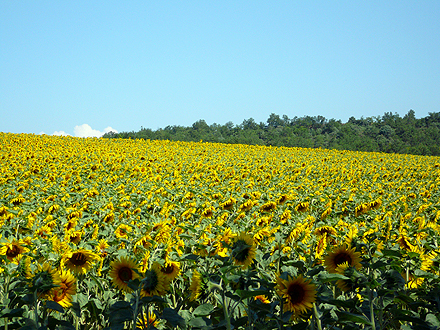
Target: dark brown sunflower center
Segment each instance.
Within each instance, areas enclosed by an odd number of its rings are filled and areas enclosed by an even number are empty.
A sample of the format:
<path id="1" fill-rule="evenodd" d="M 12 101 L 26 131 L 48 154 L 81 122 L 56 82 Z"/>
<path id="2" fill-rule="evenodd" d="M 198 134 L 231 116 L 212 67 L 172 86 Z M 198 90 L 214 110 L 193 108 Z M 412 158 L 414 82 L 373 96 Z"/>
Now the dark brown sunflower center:
<path id="1" fill-rule="evenodd" d="M 334 263 L 337 265 L 340 265 L 346 262 L 350 265 L 351 265 L 352 261 L 352 259 L 350 255 L 344 252 L 337 254 L 334 259 Z"/>
<path id="2" fill-rule="evenodd" d="M 12 249 L 8 248 L 6 254 L 8 258 L 14 258 L 18 255 L 20 254 L 20 250 L 18 246 L 14 245 L 13 244 Z"/>
<path id="3" fill-rule="evenodd" d="M 287 291 L 289 298 L 290 296 L 290 301 L 292 304 L 296 304 L 300 303 L 304 300 L 305 294 L 306 293 L 303 286 L 298 284 L 292 284 L 288 287 L 288 291 Z"/>
<path id="4" fill-rule="evenodd" d="M 167 265 L 166 267 L 162 267 L 162 272 L 166 274 L 169 274 L 173 273 L 174 269 L 173 265 L 171 264 Z"/>
<path id="5" fill-rule="evenodd" d="M 78 253 L 73 253 L 72 258 L 71 256 L 70 261 L 73 265 L 77 266 L 81 266 L 84 265 L 87 261 L 87 260 L 86 256 L 82 253 L 80 252 L 76 252 Z"/>
<path id="6" fill-rule="evenodd" d="M 132 279 L 132 270 L 128 267 L 121 267 L 118 272 L 118 276 L 123 282 L 127 282 Z"/>

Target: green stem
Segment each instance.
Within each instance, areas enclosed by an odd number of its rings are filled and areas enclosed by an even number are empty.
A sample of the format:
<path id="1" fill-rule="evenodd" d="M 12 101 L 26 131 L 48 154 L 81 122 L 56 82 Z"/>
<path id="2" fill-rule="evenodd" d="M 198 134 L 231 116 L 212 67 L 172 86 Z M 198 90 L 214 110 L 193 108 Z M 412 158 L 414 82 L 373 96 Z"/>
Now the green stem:
<path id="1" fill-rule="evenodd" d="M 138 312 L 140 296 L 140 290 L 141 292 L 142 283 L 136 291 L 136 300 L 135 307 L 133 313 L 133 319 L 132 330 L 136 330 L 136 324 Z M 148 307 L 147 309 L 147 314 L 148 312 Z"/>
<path id="2" fill-rule="evenodd" d="M 222 290 L 222 301 L 224 314 L 226 322 L 226 328 L 227 330 L 231 330 L 232 329 L 229 315 L 226 304 L 226 299 L 224 290 Z"/>
<path id="3" fill-rule="evenodd" d="M 372 328 L 372 330 L 376 330 L 375 319 L 374 309 L 373 298 L 373 294 L 371 289 L 369 289 L 368 292 L 369 297 L 370 311 L 370 316 Z"/>
<path id="4" fill-rule="evenodd" d="M 313 305 L 313 312 L 315 317 L 318 330 L 322 330 L 321 320 L 320 320 L 317 309 L 315 302 Z"/>
<path id="5" fill-rule="evenodd" d="M 5 289 L 4 293 L 5 293 L 4 297 L 2 297 L 2 301 L 4 298 L 5 302 L 8 297 L 9 291 L 9 286 L 11 278 L 11 276 L 7 276 L 6 279 L 7 277 L 5 284 Z M 5 318 L 5 324 L 4 329 L 7 330 L 8 328 L 8 318 Z"/>
<path id="6" fill-rule="evenodd" d="M 39 327 L 39 323 L 38 310 L 38 303 L 37 294 L 37 290 L 35 290 L 34 293 L 34 315 L 37 328 Z"/>

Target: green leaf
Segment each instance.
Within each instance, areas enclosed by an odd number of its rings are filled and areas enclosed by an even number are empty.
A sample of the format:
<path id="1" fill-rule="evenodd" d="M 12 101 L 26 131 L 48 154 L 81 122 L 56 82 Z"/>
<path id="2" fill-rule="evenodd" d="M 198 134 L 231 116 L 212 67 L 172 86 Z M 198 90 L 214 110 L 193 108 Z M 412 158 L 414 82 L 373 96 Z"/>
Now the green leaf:
<path id="1" fill-rule="evenodd" d="M 79 319 L 81 316 L 81 308 L 78 302 L 72 302 L 71 309 L 75 314 Z"/>
<path id="2" fill-rule="evenodd" d="M 252 291 L 244 290 L 236 290 L 236 292 L 240 297 L 241 299 L 250 298 L 248 297 L 253 297 L 261 295 L 264 295 L 268 293 L 266 290 L 256 290 Z"/>
<path id="3" fill-rule="evenodd" d="M 133 312 L 131 309 L 125 308 L 124 309 L 120 309 L 113 311 L 109 314 L 109 320 L 112 325 L 115 324 L 120 324 L 133 319 Z"/>
<path id="4" fill-rule="evenodd" d="M 361 315 L 344 312 L 337 311 L 338 321 L 339 322 L 348 322 L 346 321 L 357 323 L 371 325 L 371 323 L 365 316 Z"/>
<path id="5" fill-rule="evenodd" d="M 326 301 L 328 304 L 340 307 L 347 308 L 354 308 L 356 304 L 354 300 L 342 300 L 334 299 L 330 299 Z"/>
<path id="6" fill-rule="evenodd" d="M 385 256 L 393 257 L 397 257 L 400 258 L 402 256 L 401 251 L 397 250 L 384 249 L 383 251 L 382 249 L 382 254 Z"/>
<path id="7" fill-rule="evenodd" d="M 343 275 L 334 273 L 327 273 L 323 272 L 318 275 L 318 277 L 319 281 L 325 283 L 326 283 L 339 280 L 347 280 L 350 278 Z"/>
<path id="8" fill-rule="evenodd" d="M 387 262 L 385 262 L 381 260 L 380 260 L 376 262 L 371 265 L 371 269 L 378 269 L 389 265 L 389 263 Z"/>
<path id="9" fill-rule="evenodd" d="M 425 321 L 431 326 L 440 329 L 440 322 L 438 318 L 433 314 L 427 314 L 426 317 Z"/>
<path id="10" fill-rule="evenodd" d="M 162 318 L 168 321 L 171 325 L 174 328 L 178 326 L 185 327 L 185 319 L 181 316 L 173 309 L 169 308 L 165 308 L 163 311 Z"/>
<path id="11" fill-rule="evenodd" d="M 88 297 L 84 294 L 80 293 L 77 293 L 76 297 L 77 299 L 78 304 L 79 302 L 80 308 L 82 308 L 87 305 L 88 301 Z"/>
<path id="12" fill-rule="evenodd" d="M 152 296 L 148 296 L 141 298 L 141 302 L 145 304 L 156 303 L 165 303 L 166 301 L 162 298 L 156 295 Z"/>
<path id="13" fill-rule="evenodd" d="M 194 310 L 193 315 L 198 316 L 206 316 L 211 314 L 215 307 L 211 304 L 207 303 L 199 306 Z"/>
<path id="14" fill-rule="evenodd" d="M 210 325 L 209 320 L 205 319 L 201 317 L 197 317 L 197 318 L 192 319 L 189 321 L 189 325 L 192 327 L 200 328 L 207 327 Z"/>
<path id="15" fill-rule="evenodd" d="M 49 310 L 50 309 L 57 311 L 61 313 L 64 313 L 64 308 L 58 303 L 54 301 L 46 301 L 46 306 Z"/>
<path id="16" fill-rule="evenodd" d="M 300 323 L 293 325 L 290 327 L 292 330 L 304 330 L 308 328 L 309 324 L 308 322 L 300 322 Z"/>
<path id="17" fill-rule="evenodd" d="M 22 308 L 18 308 L 12 309 L 12 310 L 7 307 L 0 312 L 0 318 L 5 318 L 20 317 L 23 315 L 24 309 Z"/>

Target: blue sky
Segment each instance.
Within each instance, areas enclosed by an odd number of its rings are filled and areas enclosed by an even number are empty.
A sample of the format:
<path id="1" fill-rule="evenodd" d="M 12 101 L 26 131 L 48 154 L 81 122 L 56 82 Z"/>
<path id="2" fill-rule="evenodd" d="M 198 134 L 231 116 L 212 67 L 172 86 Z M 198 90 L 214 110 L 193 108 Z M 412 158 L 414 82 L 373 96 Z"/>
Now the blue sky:
<path id="1" fill-rule="evenodd" d="M 0 132 L 67 134 L 75 136 L 99 135 L 110 129 L 117 131 L 137 131 L 142 127 L 156 129 L 171 125 L 189 126 L 203 118 L 208 124 L 232 122 L 238 124 L 249 118 L 265 122 L 271 113 L 293 117 L 306 115 L 340 119 L 345 122 L 351 117 L 382 116 L 386 111 L 403 115 L 413 108 L 417 118 L 427 116 L 429 112 L 440 112 L 440 1 L 129 1 L 0 1 Z"/>

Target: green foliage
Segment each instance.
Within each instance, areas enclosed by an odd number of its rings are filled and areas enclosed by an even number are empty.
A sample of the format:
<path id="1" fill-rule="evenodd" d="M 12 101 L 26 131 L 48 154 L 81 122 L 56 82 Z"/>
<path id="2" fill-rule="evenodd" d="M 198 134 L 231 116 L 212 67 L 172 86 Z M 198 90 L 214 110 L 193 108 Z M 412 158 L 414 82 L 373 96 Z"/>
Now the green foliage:
<path id="1" fill-rule="evenodd" d="M 106 133 L 103 138 L 117 138 L 140 139 L 186 141 L 198 141 L 237 144 L 333 149 L 359 151 L 425 155 L 440 155 L 440 113 L 429 113 L 428 117 L 417 119 L 413 110 L 409 110 L 403 118 L 398 115 L 387 112 L 381 117 L 370 117 L 357 119 L 352 116 L 346 124 L 334 119 L 328 120 L 322 116 L 305 116 L 300 118 L 296 117 L 290 119 L 285 115 L 281 116 L 271 113 L 265 124 L 264 122 L 256 123 L 253 118 L 246 119 L 239 125 L 234 125 L 231 121 L 223 125 L 215 124 L 209 125 L 203 120 L 199 120 L 189 127 L 177 126 L 168 126 L 155 131 L 144 128 L 137 132 Z"/>

